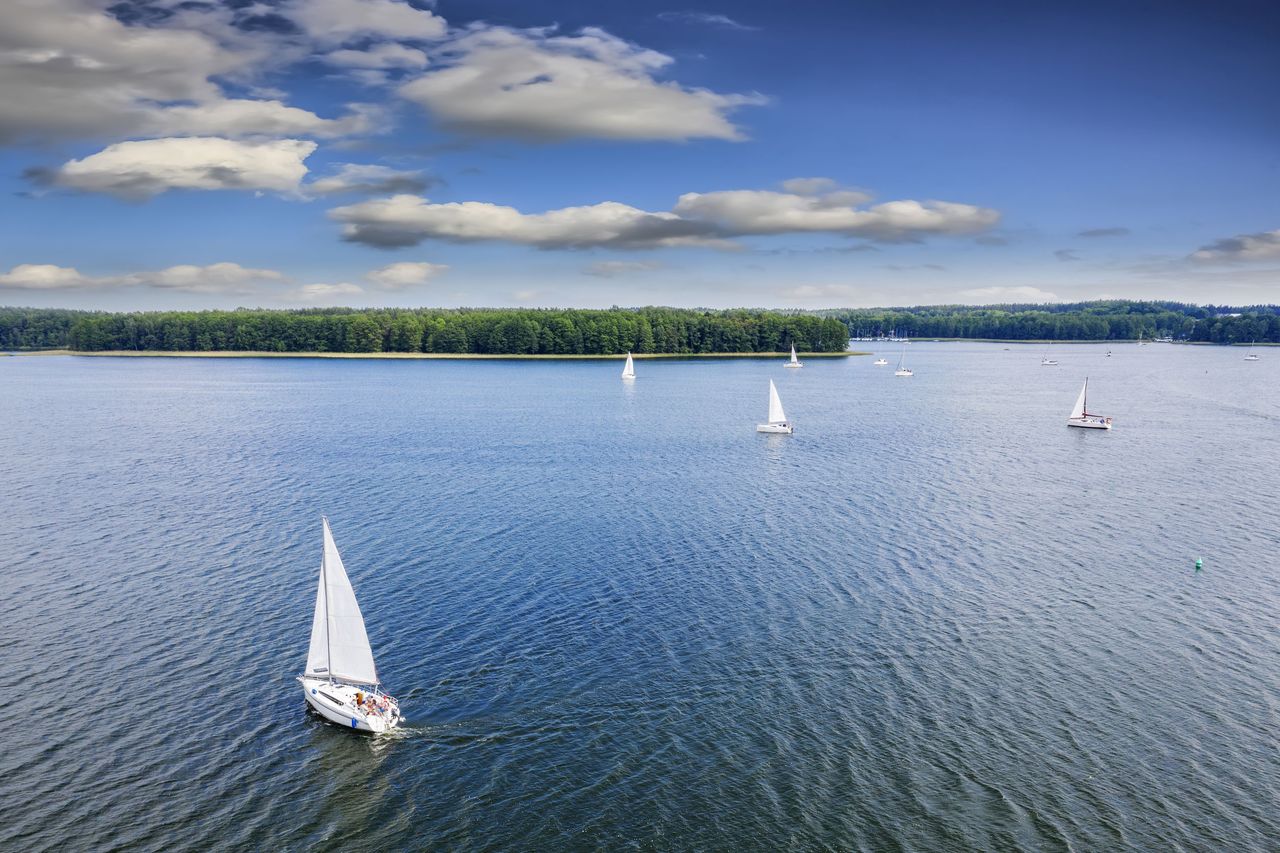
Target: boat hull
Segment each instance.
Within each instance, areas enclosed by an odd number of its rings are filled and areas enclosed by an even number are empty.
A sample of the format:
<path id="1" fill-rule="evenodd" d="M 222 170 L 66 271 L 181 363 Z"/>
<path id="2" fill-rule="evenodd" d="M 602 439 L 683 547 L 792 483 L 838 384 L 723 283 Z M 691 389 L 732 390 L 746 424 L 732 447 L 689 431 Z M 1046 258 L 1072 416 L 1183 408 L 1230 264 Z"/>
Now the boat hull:
<path id="1" fill-rule="evenodd" d="M 801 368 L 804 366 L 803 363 L 793 363 L 787 362 L 784 366 L 788 368 Z"/>
<path id="2" fill-rule="evenodd" d="M 793 434 L 794 430 L 793 426 L 789 424 L 759 424 L 756 428 L 757 433 L 778 434 Z"/>
<path id="3" fill-rule="evenodd" d="M 913 371 L 904 369 L 900 369 L 895 371 L 894 375 L 900 377 L 909 377 L 913 376 Z"/>
<path id="4" fill-rule="evenodd" d="M 380 734 L 395 728 L 401 723 L 398 706 L 392 705 L 390 713 L 382 714 L 365 712 L 355 707 L 354 694 L 358 689 L 350 685 L 332 684 L 325 680 L 300 677 L 299 681 L 302 685 L 304 696 L 309 706 L 328 721 L 348 729 L 373 734 Z"/>
<path id="5" fill-rule="evenodd" d="M 1067 421 L 1068 426 L 1072 427 L 1088 429 L 1100 429 L 1109 430 L 1112 428 L 1111 419 L 1094 416 L 1079 418 L 1069 418 Z"/>

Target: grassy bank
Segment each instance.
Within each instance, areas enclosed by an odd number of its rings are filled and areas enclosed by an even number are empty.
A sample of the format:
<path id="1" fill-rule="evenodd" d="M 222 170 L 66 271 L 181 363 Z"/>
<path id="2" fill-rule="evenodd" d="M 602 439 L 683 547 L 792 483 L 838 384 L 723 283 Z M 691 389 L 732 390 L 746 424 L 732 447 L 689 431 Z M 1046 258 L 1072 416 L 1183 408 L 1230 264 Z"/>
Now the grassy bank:
<path id="1" fill-rule="evenodd" d="M 602 355 L 542 354 L 531 355 L 509 354 L 400 353 L 270 352 L 246 351 L 185 351 L 127 350 L 83 352 L 63 349 L 20 352 L 14 354 L 32 356 L 138 357 L 200 358 L 319 358 L 342 359 L 397 359 L 512 360 L 625 360 L 626 354 Z M 767 353 L 684 353 L 632 354 L 635 360 L 662 359 L 727 358 L 789 358 L 790 352 Z M 799 353 L 804 358 L 840 358 L 871 354 L 866 352 L 847 351 L 836 353 Z"/>

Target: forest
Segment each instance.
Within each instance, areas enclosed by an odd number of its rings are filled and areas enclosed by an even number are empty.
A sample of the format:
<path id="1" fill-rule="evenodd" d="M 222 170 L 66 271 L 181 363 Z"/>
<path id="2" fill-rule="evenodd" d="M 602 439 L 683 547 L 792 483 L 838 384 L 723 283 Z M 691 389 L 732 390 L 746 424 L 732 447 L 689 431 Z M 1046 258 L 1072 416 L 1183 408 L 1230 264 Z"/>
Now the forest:
<path id="1" fill-rule="evenodd" d="M 10 351 L 61 348 L 83 351 L 215 351 L 609 355 L 623 352 L 681 354 L 784 351 L 794 344 L 801 352 L 841 352 L 849 338 L 896 334 L 914 338 L 985 338 L 1007 340 L 1127 340 L 1168 336 L 1180 341 L 1218 343 L 1280 342 L 1280 306 L 1197 306 L 1177 302 L 1106 301 L 1054 305 L 937 306 L 795 312 L 658 308 L 587 310 L 531 309 L 328 309 L 139 312 L 131 313 L 0 307 L 0 348 Z"/>

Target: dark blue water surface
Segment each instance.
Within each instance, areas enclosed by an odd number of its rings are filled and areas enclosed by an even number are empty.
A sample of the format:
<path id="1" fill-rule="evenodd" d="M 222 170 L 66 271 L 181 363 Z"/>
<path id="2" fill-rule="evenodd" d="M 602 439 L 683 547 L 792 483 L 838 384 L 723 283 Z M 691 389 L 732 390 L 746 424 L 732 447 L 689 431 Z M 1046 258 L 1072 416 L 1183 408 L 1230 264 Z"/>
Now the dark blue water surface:
<path id="1" fill-rule="evenodd" d="M 977 850 L 1275 850 L 1280 838 L 1280 350 L 1250 365 L 1238 349 L 1165 346 L 1055 346 L 1059 368 L 1040 368 L 1038 347 L 914 343 L 908 380 L 857 356 L 784 371 L 781 360 L 640 361 L 633 387 L 618 381 L 619 361 L 527 362 L 20 357 L 0 359 L 0 678 L 5 714 L 0 755 L 2 846 L 23 850 L 122 849 Z M 328 515 L 363 607 L 381 674 L 410 720 L 396 737 L 363 738 L 309 716 L 294 678 L 304 665 L 321 547 L 320 514 Z M 1067 429 L 1065 419 L 1085 374 L 1091 377 L 1090 409 L 1116 418 L 1112 433 Z M 777 382 L 796 435 L 758 436 L 770 377 Z"/>

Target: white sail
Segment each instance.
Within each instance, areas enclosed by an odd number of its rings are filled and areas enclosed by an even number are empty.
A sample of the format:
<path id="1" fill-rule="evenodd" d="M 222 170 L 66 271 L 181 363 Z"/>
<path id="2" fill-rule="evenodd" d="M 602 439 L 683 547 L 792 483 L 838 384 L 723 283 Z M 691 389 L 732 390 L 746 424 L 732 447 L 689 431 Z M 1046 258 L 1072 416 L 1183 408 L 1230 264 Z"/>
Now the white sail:
<path id="1" fill-rule="evenodd" d="M 796 350 L 794 344 L 791 347 L 790 364 L 797 364 L 798 360 Z"/>
<path id="2" fill-rule="evenodd" d="M 628 351 L 626 362 L 623 370 L 621 374 L 622 378 L 635 378 L 635 373 L 632 354 Z"/>
<path id="3" fill-rule="evenodd" d="M 769 386 L 770 390 L 768 422 L 772 424 L 787 422 L 786 416 L 775 385 L 771 378 Z"/>
<path id="4" fill-rule="evenodd" d="M 1087 377 L 1070 415 L 1068 419 L 1078 419 L 1084 416 L 1086 405 Z"/>
<path id="5" fill-rule="evenodd" d="M 323 523 L 324 549 L 306 675 L 331 677 L 361 684 L 377 684 L 378 678 L 362 615 L 326 518 Z"/>

